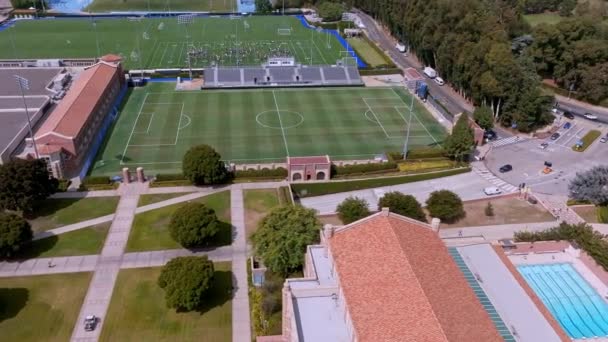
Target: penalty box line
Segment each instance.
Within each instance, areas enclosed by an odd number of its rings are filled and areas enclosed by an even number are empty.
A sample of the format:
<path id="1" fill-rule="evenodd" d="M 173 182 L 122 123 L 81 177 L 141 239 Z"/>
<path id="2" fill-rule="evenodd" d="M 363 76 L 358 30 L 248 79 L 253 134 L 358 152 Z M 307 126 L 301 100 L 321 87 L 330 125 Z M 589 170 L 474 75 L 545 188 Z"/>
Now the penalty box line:
<path id="1" fill-rule="evenodd" d="M 435 143 L 439 145 L 439 143 L 422 122 L 415 113 L 415 112 L 412 107 L 412 115 L 415 117 L 418 122 L 424 129 L 427 133 L 432 139 Z M 408 108 L 404 101 L 403 100 L 395 90 L 394 88 L 390 89 L 394 92 L 396 96 L 398 96 L 402 103 L 403 103 L 404 107 Z M 414 96 L 412 95 L 410 94 L 410 96 Z"/>

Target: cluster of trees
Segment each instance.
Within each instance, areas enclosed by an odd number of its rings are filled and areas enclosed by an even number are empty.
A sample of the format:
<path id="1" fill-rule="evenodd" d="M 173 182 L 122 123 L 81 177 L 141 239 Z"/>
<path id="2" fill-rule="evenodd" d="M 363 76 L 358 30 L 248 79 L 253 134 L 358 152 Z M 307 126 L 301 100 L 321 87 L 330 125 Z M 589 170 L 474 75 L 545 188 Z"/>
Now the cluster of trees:
<path id="1" fill-rule="evenodd" d="M 538 86 L 540 80 L 530 59 L 511 52 L 511 40 L 526 32 L 527 26 L 523 20 L 520 8 L 514 0 L 483 1 L 479 0 L 442 1 L 436 0 L 414 0 L 404 2 L 400 0 L 352 0 L 352 4 L 372 15 L 387 25 L 394 35 L 408 44 L 425 65 L 435 67 L 463 96 L 472 100 L 478 105 L 486 105 L 491 108 L 494 118 L 505 125 L 515 125 L 520 131 L 530 131 L 539 126 L 547 124 L 551 119 L 549 111 L 553 98 L 542 95 Z"/>
<path id="2" fill-rule="evenodd" d="M 557 25 L 541 24 L 534 28 L 533 33 L 534 41 L 525 52 L 532 60 L 537 71 L 545 77 L 554 79 L 558 85 L 565 89 L 571 89 L 577 92 L 580 98 L 595 104 L 608 97 L 608 31 L 601 21 L 589 16 L 566 19 Z"/>
<path id="3" fill-rule="evenodd" d="M 441 190 L 432 192 L 426 202 L 426 207 L 431 217 L 440 218 L 443 222 L 452 223 L 462 218 L 466 215 L 462 201 L 458 195 L 448 190 Z M 391 212 L 423 222 L 427 222 L 426 215 L 421 205 L 414 196 L 395 191 L 387 193 L 381 198 L 378 204 L 378 210 L 387 207 Z M 368 202 L 363 199 L 355 197 L 349 197 L 342 202 L 337 208 L 338 215 L 344 224 L 348 224 L 368 216 L 371 214 Z"/>
<path id="4" fill-rule="evenodd" d="M 525 0 L 522 4 L 525 14 L 533 14 L 542 13 L 547 11 L 552 12 L 559 12 L 560 15 L 566 17 L 572 15 L 573 10 L 577 7 L 577 0 Z"/>
<path id="5" fill-rule="evenodd" d="M 342 3 L 336 2 L 325 1 L 317 5 L 317 12 L 319 17 L 323 18 L 323 21 L 328 22 L 338 21 L 341 20 L 344 9 Z"/>
<path id="6" fill-rule="evenodd" d="M 578 172 L 569 184 L 569 194 L 571 198 L 580 201 L 587 201 L 599 206 L 608 206 L 608 166 L 595 166 L 588 170 L 583 172 Z"/>

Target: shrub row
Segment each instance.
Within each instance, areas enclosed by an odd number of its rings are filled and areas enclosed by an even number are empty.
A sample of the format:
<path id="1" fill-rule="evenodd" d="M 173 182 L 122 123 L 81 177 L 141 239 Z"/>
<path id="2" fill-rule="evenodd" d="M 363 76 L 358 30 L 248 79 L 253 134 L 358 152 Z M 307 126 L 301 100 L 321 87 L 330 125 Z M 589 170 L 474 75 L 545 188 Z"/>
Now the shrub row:
<path id="1" fill-rule="evenodd" d="M 598 222 L 601 223 L 608 224 L 608 206 L 600 206 L 598 207 L 597 208 L 597 214 Z"/>
<path id="2" fill-rule="evenodd" d="M 361 76 L 367 76 L 384 75 L 401 74 L 403 73 L 401 69 L 397 68 L 376 69 L 372 69 L 361 68 L 359 71 Z"/>
<path id="3" fill-rule="evenodd" d="M 239 170 L 235 172 L 235 178 L 275 178 L 280 177 L 282 178 L 287 177 L 288 174 L 287 169 L 280 167 L 273 169 L 264 168 L 259 170 L 254 169 L 244 170 Z"/>
<path id="4" fill-rule="evenodd" d="M 523 241 L 527 242 L 544 241 L 572 241 L 576 242 L 578 246 L 584 250 L 599 264 L 608 272 L 608 241 L 603 239 L 603 234 L 596 231 L 590 226 L 586 224 L 570 225 L 562 222 L 559 226 L 542 231 L 537 232 L 521 231 L 515 233 L 514 237 L 517 242 Z"/>
<path id="5" fill-rule="evenodd" d="M 419 159 L 436 158 L 445 157 L 445 151 L 441 148 L 414 148 L 416 149 L 412 149 L 408 150 L 408 154 L 407 155 L 408 159 Z"/>
<path id="6" fill-rule="evenodd" d="M 423 170 L 427 171 L 433 169 L 441 169 L 450 168 L 455 166 L 455 162 L 449 159 L 445 158 L 441 158 L 439 159 L 432 159 L 411 161 L 409 160 L 398 164 L 398 170 L 404 172 L 419 171 Z"/>
<path id="7" fill-rule="evenodd" d="M 184 175 L 180 173 L 175 173 L 177 174 L 157 174 L 155 177 L 155 181 L 161 182 L 168 181 L 176 181 L 187 180 Z"/>
<path id="8" fill-rule="evenodd" d="M 370 163 L 349 165 L 339 166 L 332 164 L 332 175 L 339 176 L 345 175 L 362 174 L 380 171 L 396 171 L 397 165 L 392 162 L 387 162 L 385 163 Z"/>
<path id="9" fill-rule="evenodd" d="M 595 140 L 601 136 L 601 132 L 597 130 L 591 130 L 581 139 L 583 143 L 583 144 L 582 148 L 577 148 L 576 145 L 572 147 L 573 150 L 578 152 L 582 152 L 586 150 Z"/>
<path id="10" fill-rule="evenodd" d="M 106 176 L 88 176 L 83 180 L 82 184 L 89 185 L 99 185 L 110 184 L 111 182 L 110 178 Z"/>
<path id="11" fill-rule="evenodd" d="M 470 167 L 451 169 L 451 170 L 412 175 L 391 177 L 349 181 L 303 184 L 305 183 L 293 184 L 291 186 L 293 193 L 302 198 L 357 190 L 408 183 L 444 177 L 465 173 L 471 171 Z"/>
<path id="12" fill-rule="evenodd" d="M 568 199 L 566 204 L 568 205 L 566 206 L 583 205 L 590 205 L 592 204 L 590 201 L 584 200 Z"/>

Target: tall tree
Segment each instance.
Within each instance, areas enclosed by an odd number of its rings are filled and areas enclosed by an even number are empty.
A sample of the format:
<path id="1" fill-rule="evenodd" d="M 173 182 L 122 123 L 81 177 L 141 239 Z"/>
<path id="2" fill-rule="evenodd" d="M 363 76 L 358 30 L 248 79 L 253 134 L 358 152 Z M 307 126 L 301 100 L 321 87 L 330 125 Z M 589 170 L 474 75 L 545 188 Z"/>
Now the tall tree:
<path id="1" fill-rule="evenodd" d="M 252 236 L 252 240 L 255 254 L 261 258 L 267 268 L 273 272 L 286 276 L 302 267 L 307 246 L 318 241 L 321 225 L 317 218 L 314 210 L 308 209 L 298 205 L 294 206 L 288 205 L 273 209 L 269 214 L 260 221 L 257 231 Z"/>
<path id="2" fill-rule="evenodd" d="M 169 231 L 172 238 L 186 248 L 200 246 L 210 241 L 218 232 L 220 228 L 220 223 L 213 209 L 209 208 L 204 203 L 192 202 L 183 205 L 176 210 L 171 217 L 169 225 Z"/>
<path id="3" fill-rule="evenodd" d="M 225 182 L 228 177 L 228 173 L 219 153 L 208 145 L 198 145 L 190 148 L 183 157 L 182 167 L 184 176 L 196 185 L 219 184 Z"/>
<path id="4" fill-rule="evenodd" d="M 270 1 L 271 0 L 255 0 L 255 4 L 256 10 L 257 13 L 266 14 L 268 14 L 272 12 L 272 5 Z"/>
<path id="5" fill-rule="evenodd" d="M 406 195 L 400 192 L 387 192 L 379 201 L 378 206 L 378 210 L 382 210 L 382 208 L 389 208 L 390 211 L 400 215 L 424 222 L 426 222 L 426 216 L 421 205 L 413 195 Z"/>
<path id="6" fill-rule="evenodd" d="M 490 129 L 494 127 L 494 121 L 491 109 L 487 106 L 480 106 L 474 109 L 473 117 L 476 123 L 481 127 L 486 130 Z"/>
<path id="7" fill-rule="evenodd" d="M 37 201 L 47 198 L 56 191 L 58 184 L 57 180 L 50 177 L 46 163 L 43 159 L 31 160 L 16 159 L 0 166 L 0 209 L 19 210 L 26 212 L 31 212 Z"/>
<path id="8" fill-rule="evenodd" d="M 584 172 L 577 172 L 575 176 L 571 181 L 568 188 L 571 198 L 583 201 L 589 201 L 594 204 L 600 206 L 604 206 L 608 205 L 608 166 L 596 166 Z"/>
<path id="9" fill-rule="evenodd" d="M 463 160 L 464 157 L 470 153 L 474 145 L 474 134 L 469 125 L 469 117 L 465 114 L 461 114 L 452 130 L 452 132 L 446 139 L 444 143 L 444 147 L 446 154 L 455 159 L 459 160 Z"/>

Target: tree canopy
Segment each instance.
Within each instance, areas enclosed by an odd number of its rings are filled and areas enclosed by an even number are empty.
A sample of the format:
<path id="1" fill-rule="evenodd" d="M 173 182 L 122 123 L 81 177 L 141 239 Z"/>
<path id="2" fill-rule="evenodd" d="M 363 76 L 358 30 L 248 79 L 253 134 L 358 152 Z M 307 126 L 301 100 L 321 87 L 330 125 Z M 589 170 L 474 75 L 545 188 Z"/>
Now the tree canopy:
<path id="1" fill-rule="evenodd" d="M 410 195 L 406 195 L 400 192 L 387 192 L 379 201 L 378 210 L 382 210 L 382 208 L 388 207 L 391 212 L 408 217 L 424 222 L 426 222 L 426 216 L 421 206 L 414 196 Z"/>
<path id="2" fill-rule="evenodd" d="M 344 10 L 342 5 L 340 3 L 325 1 L 317 6 L 318 15 L 326 22 L 338 21 L 341 20 L 342 16 Z"/>
<path id="3" fill-rule="evenodd" d="M 448 190 L 441 190 L 432 192 L 426 202 L 427 209 L 432 217 L 438 218 L 447 223 L 451 223 L 455 222 L 466 215 L 461 198 L 453 192 Z"/>
<path id="4" fill-rule="evenodd" d="M 185 203 L 173 213 L 169 226 L 169 231 L 172 238 L 186 248 L 200 246 L 206 243 L 219 232 L 220 223 L 213 209 L 209 208 L 202 203 L 197 202 Z"/>
<path id="5" fill-rule="evenodd" d="M 0 165 L 0 209 L 4 209 L 28 212 L 32 211 L 37 201 L 44 199 L 55 192 L 59 183 L 55 178 L 50 178 L 45 161 L 41 159 L 31 160 L 14 159 L 5 164 Z"/>
<path id="6" fill-rule="evenodd" d="M 264 217 L 260 222 L 256 231 L 252 236 L 253 247 L 256 255 L 262 259 L 265 265 L 270 271 L 286 276 L 292 272 L 298 270 L 302 267 L 307 246 L 312 244 L 318 242 L 321 225 L 316 216 L 316 211 L 297 205 L 296 206 L 288 205 L 274 208 L 266 217 Z"/>
<path id="7" fill-rule="evenodd" d="M 12 213 L 4 213 L 0 212 L 0 257 L 8 257 L 12 256 L 16 253 L 27 243 L 32 239 L 33 233 L 30 224 L 22 217 Z"/>
<path id="8" fill-rule="evenodd" d="M 473 117 L 476 123 L 482 128 L 486 130 L 490 129 L 494 127 L 494 120 L 493 115 L 491 109 L 487 106 L 479 106 L 474 110 Z"/>
<path id="9" fill-rule="evenodd" d="M 463 160 L 465 156 L 470 153 L 475 143 L 473 130 L 469 125 L 468 117 L 466 114 L 462 114 L 457 121 L 452 130 L 452 132 L 446 139 L 444 143 L 444 148 L 447 155 L 458 160 Z"/>
<path id="10" fill-rule="evenodd" d="M 368 202 L 364 199 L 356 197 L 350 197 L 346 198 L 343 202 L 339 204 L 336 210 L 340 219 L 344 224 L 348 224 L 363 218 L 369 216 L 371 213 L 368 207 Z"/>
<path id="11" fill-rule="evenodd" d="M 255 0 L 256 13 L 257 12 L 263 14 L 267 14 L 271 12 L 272 10 L 272 5 L 270 1 L 271 0 Z"/>
<path id="12" fill-rule="evenodd" d="M 167 305 L 170 308 L 189 311 L 197 309 L 202 305 L 205 293 L 212 287 L 214 278 L 214 264 L 205 256 L 197 256 L 177 257 L 170 260 L 162 269 L 157 282 L 160 287 L 165 290 L 165 297 Z"/>
<path id="13" fill-rule="evenodd" d="M 577 172 L 571 181 L 568 188 L 571 198 L 582 201 L 589 201 L 595 205 L 604 206 L 608 205 L 608 166 L 595 166 L 590 169 L 582 172 Z"/>
<path id="14" fill-rule="evenodd" d="M 207 145 L 198 145 L 190 148 L 183 157 L 182 167 L 184 176 L 192 182 L 197 185 L 219 184 L 225 182 L 228 177 L 228 173 L 219 153 L 217 152 L 211 147 Z"/>

